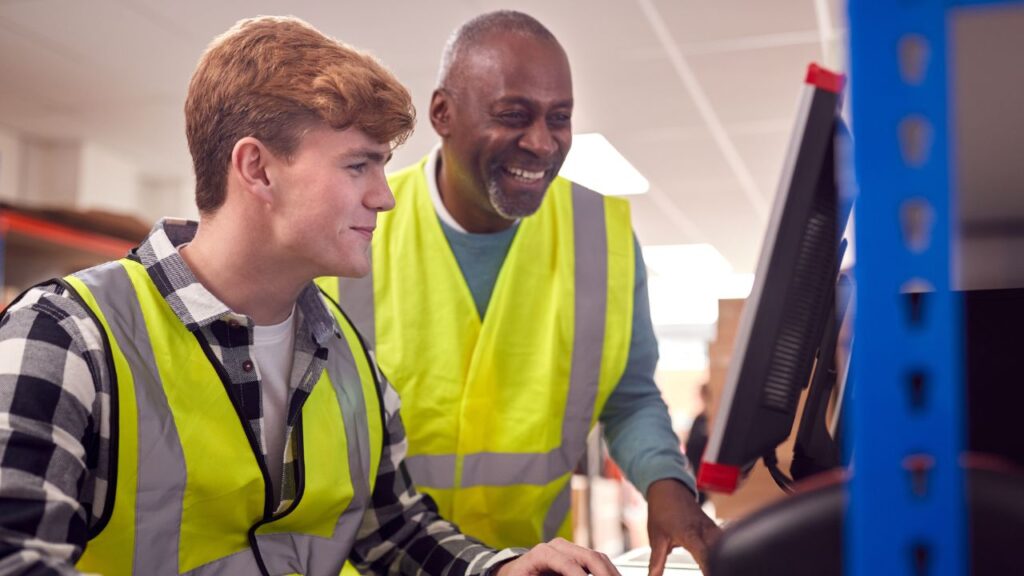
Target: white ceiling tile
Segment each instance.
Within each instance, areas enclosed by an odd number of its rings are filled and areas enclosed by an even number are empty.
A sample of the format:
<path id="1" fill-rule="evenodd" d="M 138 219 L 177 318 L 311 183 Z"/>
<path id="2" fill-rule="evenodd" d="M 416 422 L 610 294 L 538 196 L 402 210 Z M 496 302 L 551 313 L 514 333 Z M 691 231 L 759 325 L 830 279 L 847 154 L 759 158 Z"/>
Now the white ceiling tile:
<path id="1" fill-rule="evenodd" d="M 642 245 L 656 245 L 679 244 L 706 242 L 706 238 L 700 230 L 688 224 L 689 217 L 670 198 L 657 196 L 662 193 L 656 189 L 646 194 L 628 197 L 631 206 L 633 227 L 638 239 Z M 675 213 L 682 214 L 682 218 L 688 222 L 681 227 Z"/>
<path id="2" fill-rule="evenodd" d="M 585 2 L 552 2 L 548 0 L 519 0 L 513 1 L 491 0 L 475 1 L 480 13 L 498 9 L 511 9 L 524 12 L 536 18 L 553 32 L 575 63 L 583 59 L 627 57 L 637 53 L 644 53 L 659 46 L 645 19 L 637 9 L 634 2 L 618 0 L 589 0 Z"/>
<path id="3" fill-rule="evenodd" d="M 716 54 L 703 54 L 690 56 L 689 61 L 721 121 L 726 124 L 752 122 L 792 117 L 796 111 L 808 64 L 821 60 L 820 43 L 809 44 Z"/>
<path id="4" fill-rule="evenodd" d="M 685 211 L 699 216 L 699 221 L 707 241 L 717 248 L 732 266 L 735 272 L 744 273 L 752 273 L 755 268 L 766 224 L 765 220 L 758 217 L 750 203 L 746 201 L 743 191 L 737 186 L 708 186 L 693 190 L 686 197 L 685 203 L 681 203 L 681 208 Z"/>
<path id="5" fill-rule="evenodd" d="M 1 5 L 0 16 L 10 26 L 18 28 L 25 37 L 33 39 L 37 45 L 36 53 L 18 55 L 30 58 L 46 58 L 45 53 L 67 60 L 66 66 L 76 67 L 78 75 L 89 75 L 89 81 L 81 87 L 87 90 L 83 93 L 72 92 L 79 100 L 99 95 L 98 103 L 143 101 L 154 98 L 173 97 L 184 93 L 181 80 L 191 72 L 195 59 L 177 50 L 168 50 L 167 46 L 179 46 L 181 38 L 177 34 L 113 0 L 97 0 L 89 2 L 70 0 L 41 0 L 33 2 L 16 3 Z"/>
<path id="6" fill-rule="evenodd" d="M 109 89 L 98 82 L 93 82 L 94 72 L 87 58 L 53 45 L 48 40 L 7 21 L 0 16 L 0 72 L 3 78 L 0 91 L 11 94 L 15 94 L 32 103 L 37 113 L 48 113 L 56 111 L 81 112 L 87 109 L 90 104 L 102 101 Z"/>
<path id="7" fill-rule="evenodd" d="M 714 41 L 752 36 L 757 36 L 813 30 L 817 30 L 817 22 L 814 10 L 814 0 L 716 0 L 712 2 L 705 0 L 655 0 L 654 4 L 672 33 L 674 40 L 679 44 Z"/>
<path id="8" fill-rule="evenodd" d="M 576 108 L 574 115 L 574 129 L 581 132 L 601 131 L 606 133 L 621 132 L 632 134 L 658 130 L 668 127 L 685 129 L 704 126 L 702 119 L 679 79 L 675 75 L 667 59 L 661 58 L 609 65 L 605 60 L 580 58 L 572 62 Z"/>
<path id="9" fill-rule="evenodd" d="M 758 184 L 758 188 L 764 196 L 769 206 L 776 193 L 783 163 L 790 140 L 791 130 L 775 130 L 777 131 L 737 133 L 732 134 L 733 141 L 748 168 Z"/>
<path id="10" fill-rule="evenodd" d="M 734 182 L 735 177 L 708 132 L 703 127 L 689 130 L 673 130 L 662 133 L 627 133 L 618 138 L 614 133 L 612 142 L 634 166 L 650 180 L 659 184 L 675 198 L 677 191 L 666 185 L 681 180 L 691 182 Z"/>

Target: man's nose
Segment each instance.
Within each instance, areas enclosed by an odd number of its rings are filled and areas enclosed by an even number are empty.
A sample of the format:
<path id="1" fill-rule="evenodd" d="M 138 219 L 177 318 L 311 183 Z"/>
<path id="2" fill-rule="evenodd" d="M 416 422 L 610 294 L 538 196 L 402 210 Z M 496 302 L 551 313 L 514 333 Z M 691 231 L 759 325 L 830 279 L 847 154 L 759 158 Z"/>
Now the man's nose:
<path id="1" fill-rule="evenodd" d="M 528 128 L 523 136 L 520 140 L 520 146 L 524 149 L 540 157 L 548 157 L 555 153 L 559 146 L 546 122 L 539 120 L 532 123 Z"/>
<path id="2" fill-rule="evenodd" d="M 395 204 L 395 199 L 383 171 L 381 171 L 378 181 L 367 195 L 365 201 L 365 205 L 372 210 L 380 212 L 388 211 L 394 208 Z"/>

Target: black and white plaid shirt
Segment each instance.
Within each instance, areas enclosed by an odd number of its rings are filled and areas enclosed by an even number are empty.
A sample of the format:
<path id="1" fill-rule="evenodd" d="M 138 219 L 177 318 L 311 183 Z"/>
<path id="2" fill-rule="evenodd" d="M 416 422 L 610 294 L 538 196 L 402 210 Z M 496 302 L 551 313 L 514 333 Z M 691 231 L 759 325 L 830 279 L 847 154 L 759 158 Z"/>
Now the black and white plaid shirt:
<path id="1" fill-rule="evenodd" d="M 110 458 L 110 383 L 99 325 L 55 282 L 29 290 L 0 320 L 0 573 L 69 574 L 86 544 L 91 524 L 103 516 Z M 455 527 L 439 517 L 432 501 L 416 492 L 402 462 L 407 448 L 396 391 L 381 377 L 386 422 L 384 445 L 371 506 L 363 519 L 351 557 L 358 567 L 380 573 L 481 574 L 516 555 L 512 550 L 497 552 L 459 533 Z M 251 370 L 252 327 L 251 320 L 230 310 L 199 283 L 176 249 L 191 240 L 198 226 L 193 222 L 167 219 L 160 222 L 146 240 L 129 256 L 140 262 L 183 324 L 207 341 L 230 378 L 230 396 L 266 451 L 259 370 Z M 296 307 L 296 335 L 289 396 L 280 511 L 295 497 L 294 420 L 326 365 L 326 349 L 319 345 L 325 332 L 334 333 L 336 323 L 312 284 L 301 294 Z"/>

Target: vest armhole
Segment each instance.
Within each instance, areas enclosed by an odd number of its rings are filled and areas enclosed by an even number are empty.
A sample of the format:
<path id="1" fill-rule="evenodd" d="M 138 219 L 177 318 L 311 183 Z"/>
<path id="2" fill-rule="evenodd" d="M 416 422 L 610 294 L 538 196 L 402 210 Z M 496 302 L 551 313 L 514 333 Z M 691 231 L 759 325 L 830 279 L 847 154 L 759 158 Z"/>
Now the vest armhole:
<path id="1" fill-rule="evenodd" d="M 108 453 L 108 476 L 106 493 L 104 497 L 104 506 L 102 515 L 93 526 L 88 526 L 87 533 L 87 540 L 92 540 L 101 533 L 108 523 L 112 516 L 115 502 L 118 470 L 119 430 L 119 395 L 118 380 L 111 347 L 106 328 L 74 287 L 62 278 L 46 282 L 54 282 L 63 287 L 67 294 L 84 309 L 94 323 L 98 326 L 104 350 L 104 359 L 110 379 L 110 413 L 108 413 L 110 434 Z M 91 507 L 85 511 L 91 518 L 92 512 Z"/>
<path id="2" fill-rule="evenodd" d="M 382 387 L 382 383 L 378 377 L 381 369 L 376 363 L 370 354 L 365 340 L 362 335 L 338 302 L 321 287 L 315 283 L 316 288 L 327 301 L 339 312 L 355 333 L 360 344 L 365 359 L 370 369 L 371 374 L 375 381 L 374 386 L 377 395 L 382 434 L 382 444 L 381 449 L 383 450 L 387 435 L 387 422 Z"/>

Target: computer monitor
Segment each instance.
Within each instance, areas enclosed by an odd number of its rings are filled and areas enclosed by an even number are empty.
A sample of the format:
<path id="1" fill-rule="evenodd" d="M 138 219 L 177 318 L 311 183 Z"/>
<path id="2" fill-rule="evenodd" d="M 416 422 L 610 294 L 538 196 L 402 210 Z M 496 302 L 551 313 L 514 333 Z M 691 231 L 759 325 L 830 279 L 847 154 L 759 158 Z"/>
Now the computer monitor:
<path id="1" fill-rule="evenodd" d="M 828 318 L 835 314 L 834 296 L 839 264 L 840 236 L 848 215 L 839 203 L 835 172 L 835 143 L 837 131 L 845 131 L 839 113 L 843 77 L 812 64 L 809 68 L 794 131 L 768 225 L 750 297 L 743 310 L 719 408 L 698 475 L 698 488 L 704 490 L 732 493 L 744 472 L 763 456 L 774 457 L 775 448 L 790 435 L 801 391 L 808 385 Z"/>

